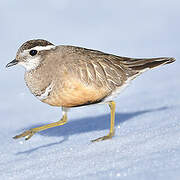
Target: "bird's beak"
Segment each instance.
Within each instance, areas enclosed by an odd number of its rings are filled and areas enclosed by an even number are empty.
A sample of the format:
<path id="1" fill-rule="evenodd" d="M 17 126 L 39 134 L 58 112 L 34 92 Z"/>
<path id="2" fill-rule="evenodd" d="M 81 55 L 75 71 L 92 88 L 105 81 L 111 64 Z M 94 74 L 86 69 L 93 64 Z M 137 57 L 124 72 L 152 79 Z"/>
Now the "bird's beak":
<path id="1" fill-rule="evenodd" d="M 14 60 L 7 64 L 6 67 L 10 67 L 15 65 L 19 62 L 15 59 Z"/>

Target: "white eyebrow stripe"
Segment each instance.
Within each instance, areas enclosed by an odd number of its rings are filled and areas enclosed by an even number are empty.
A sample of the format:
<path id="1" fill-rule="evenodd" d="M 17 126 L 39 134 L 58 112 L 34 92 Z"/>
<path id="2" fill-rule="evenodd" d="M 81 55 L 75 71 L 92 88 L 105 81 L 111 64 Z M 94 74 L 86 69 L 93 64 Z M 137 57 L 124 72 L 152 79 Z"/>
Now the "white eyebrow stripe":
<path id="1" fill-rule="evenodd" d="M 50 45 L 46 46 L 36 46 L 30 49 L 28 49 L 28 51 L 33 50 L 41 51 L 42 50 L 48 50 L 56 48 L 56 46 L 54 45 Z"/>
<path id="2" fill-rule="evenodd" d="M 30 52 L 32 50 L 38 50 L 36 51 L 47 50 L 54 49 L 57 47 L 54 45 L 49 45 L 47 46 L 36 46 L 30 49 L 25 50 L 20 54 L 23 56 L 24 56 Z"/>

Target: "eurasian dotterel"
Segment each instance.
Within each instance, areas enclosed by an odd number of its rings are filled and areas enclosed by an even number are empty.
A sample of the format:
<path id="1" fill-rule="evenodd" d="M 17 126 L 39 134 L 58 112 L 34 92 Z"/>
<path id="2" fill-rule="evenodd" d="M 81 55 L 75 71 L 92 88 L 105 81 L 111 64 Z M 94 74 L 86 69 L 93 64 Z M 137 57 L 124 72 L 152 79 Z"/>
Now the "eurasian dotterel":
<path id="1" fill-rule="evenodd" d="M 175 58 L 170 57 L 150 58 L 131 58 L 118 56 L 95 50 L 88 49 L 80 47 L 62 45 L 57 46 L 45 40 L 38 39 L 36 40 L 31 40 L 24 43 L 19 49 L 14 60 L 7 64 L 8 67 L 19 64 L 25 67 L 25 81 L 32 94 L 39 99 L 39 100 L 52 106 L 62 107 L 63 116 L 61 120 L 50 124 L 28 130 L 19 135 L 15 136 L 14 139 L 25 137 L 26 140 L 30 139 L 34 134 L 40 131 L 57 126 L 64 125 L 67 121 L 67 112 L 69 108 L 88 105 L 92 104 L 105 103 L 109 105 L 111 111 L 110 130 L 109 134 L 92 141 L 99 141 L 109 139 L 114 136 L 115 110 L 115 105 L 114 98 L 135 78 L 144 72 L 155 67 L 174 62 Z"/>

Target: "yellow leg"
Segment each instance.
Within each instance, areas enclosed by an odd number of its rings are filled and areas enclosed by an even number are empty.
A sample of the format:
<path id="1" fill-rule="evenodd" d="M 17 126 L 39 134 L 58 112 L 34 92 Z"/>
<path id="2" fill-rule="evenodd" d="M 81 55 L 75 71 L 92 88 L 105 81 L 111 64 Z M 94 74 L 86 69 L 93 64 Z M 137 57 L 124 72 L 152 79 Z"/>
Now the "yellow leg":
<path id="1" fill-rule="evenodd" d="M 63 125 L 67 122 L 67 112 L 64 107 L 63 109 L 62 107 L 63 115 L 63 116 L 61 120 L 57 122 L 52 123 L 39 127 L 30 129 L 26 131 L 19 135 L 17 135 L 14 137 L 12 138 L 17 139 L 23 137 L 25 137 L 25 140 L 28 140 L 29 139 L 36 133 L 50 128 Z"/>
<path id="2" fill-rule="evenodd" d="M 108 103 L 111 110 L 111 118 L 110 127 L 110 131 L 108 135 L 106 136 L 101 137 L 94 140 L 91 141 L 94 142 L 105 140 L 110 139 L 114 136 L 115 132 L 114 128 L 115 122 L 115 102 L 113 101 L 111 101 Z"/>

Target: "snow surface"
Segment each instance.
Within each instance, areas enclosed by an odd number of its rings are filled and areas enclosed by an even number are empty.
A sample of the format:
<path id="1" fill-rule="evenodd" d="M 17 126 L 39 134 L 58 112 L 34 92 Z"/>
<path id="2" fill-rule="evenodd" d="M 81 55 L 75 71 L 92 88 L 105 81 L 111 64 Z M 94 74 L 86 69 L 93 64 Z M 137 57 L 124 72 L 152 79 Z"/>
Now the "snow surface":
<path id="1" fill-rule="evenodd" d="M 0 96 L 1 129 L 0 134 L 0 180 L 34 180 L 38 179 L 49 180 L 63 180 L 70 179 L 87 180 L 91 179 L 106 180 L 114 179 L 137 180 L 180 180 L 180 59 L 179 46 L 180 38 L 179 34 L 180 26 L 180 4 L 179 0 L 123 1 L 93 0 L 89 1 L 79 0 L 74 1 L 68 0 L 27 1 L 19 0 L 10 1 L 0 0 L 0 14 L 1 26 L 0 30 L 1 40 L 0 47 L 1 51 L 0 56 L 1 61 L 0 72 L 1 91 Z M 66 125 L 46 130 L 33 136 L 29 141 L 15 140 L 11 138 L 27 129 L 59 120 L 62 114 L 60 109 L 43 104 L 31 95 L 24 82 L 23 77 L 24 70 L 19 67 L 4 69 L 5 65 L 12 59 L 21 43 L 32 38 L 44 38 L 56 44 L 69 44 L 92 48 L 124 56 L 139 57 L 173 56 L 177 59 L 175 63 L 147 72 L 135 80 L 117 99 L 116 116 L 116 136 L 111 140 L 95 143 L 89 141 L 107 134 L 109 130 L 109 120 L 110 116 L 108 106 L 99 105 L 72 109 L 68 114 L 69 121 Z"/>

